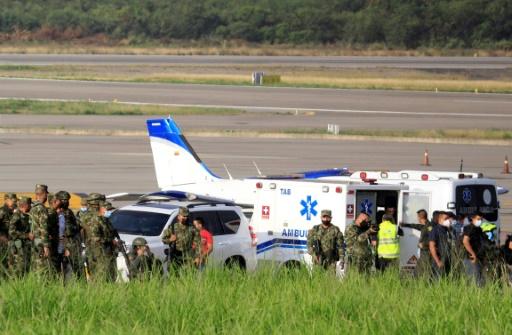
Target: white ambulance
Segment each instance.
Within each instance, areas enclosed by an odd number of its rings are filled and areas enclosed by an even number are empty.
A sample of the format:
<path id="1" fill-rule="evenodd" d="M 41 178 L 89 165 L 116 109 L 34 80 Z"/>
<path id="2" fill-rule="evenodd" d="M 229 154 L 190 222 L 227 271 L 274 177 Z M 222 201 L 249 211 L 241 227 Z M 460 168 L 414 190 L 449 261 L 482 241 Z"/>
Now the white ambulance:
<path id="1" fill-rule="evenodd" d="M 395 172 L 379 171 L 358 171 L 347 177 L 332 177 L 320 178 L 326 181 L 370 181 L 378 184 L 401 185 L 407 186 L 408 189 L 403 191 L 403 195 L 398 212 L 398 223 L 417 223 L 417 211 L 424 208 L 431 216 L 433 211 L 451 211 L 457 214 L 470 215 L 480 211 L 486 220 L 494 223 L 498 226 L 497 238 L 499 239 L 499 231 L 500 227 L 498 194 L 496 184 L 493 179 L 485 178 L 482 173 L 466 172 L 420 171 L 409 170 Z M 417 243 L 420 231 L 409 228 L 404 228 L 404 235 L 401 239 L 401 254 L 410 255 L 417 251 Z M 415 267 L 415 257 L 407 260 L 411 267 Z"/>
<path id="2" fill-rule="evenodd" d="M 257 248 L 258 266 L 264 266 L 269 263 L 293 267 L 303 264 L 311 265 L 311 257 L 307 251 L 307 233 L 313 226 L 321 223 L 320 212 L 324 209 L 332 210 L 332 223 L 340 228 L 343 233 L 347 226 L 353 223 L 358 214 L 363 210 L 369 213 L 374 223 L 379 211 L 383 211 L 385 206 L 391 202 L 398 209 L 398 215 L 401 215 L 402 193 L 408 189 L 404 185 L 381 185 L 360 181 L 295 180 L 268 180 L 254 179 L 255 196 L 254 211 L 252 215 L 251 224 L 256 233 L 258 241 Z M 404 254 L 402 258 L 405 263 L 412 256 Z"/>

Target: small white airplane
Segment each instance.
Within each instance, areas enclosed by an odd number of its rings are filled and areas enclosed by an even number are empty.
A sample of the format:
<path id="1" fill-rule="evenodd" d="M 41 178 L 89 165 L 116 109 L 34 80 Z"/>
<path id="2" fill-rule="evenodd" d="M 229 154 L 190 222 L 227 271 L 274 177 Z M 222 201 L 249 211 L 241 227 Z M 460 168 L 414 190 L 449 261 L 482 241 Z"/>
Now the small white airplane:
<path id="1" fill-rule="evenodd" d="M 315 179 L 320 177 L 339 176 L 349 176 L 350 173 L 347 168 L 337 168 L 324 170 L 300 172 L 288 175 L 268 176 L 259 175 L 259 176 L 240 179 L 224 179 L 216 175 L 205 165 L 189 143 L 174 120 L 170 118 L 147 120 L 147 125 L 153 156 L 158 187 L 163 191 L 168 190 L 181 191 L 230 200 L 236 203 L 250 205 L 254 203 L 254 196 L 258 179 Z"/>

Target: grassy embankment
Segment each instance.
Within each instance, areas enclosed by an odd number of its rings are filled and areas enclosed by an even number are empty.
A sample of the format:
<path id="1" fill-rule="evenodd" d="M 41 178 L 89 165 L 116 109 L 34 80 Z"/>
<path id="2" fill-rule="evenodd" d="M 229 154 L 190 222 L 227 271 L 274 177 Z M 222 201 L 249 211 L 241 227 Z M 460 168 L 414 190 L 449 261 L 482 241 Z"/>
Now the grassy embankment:
<path id="1" fill-rule="evenodd" d="M 233 116 L 247 113 L 243 110 L 222 108 L 179 107 L 152 105 L 135 105 L 119 103 L 75 102 L 0 99 L 0 119 L 2 114 L 53 115 L 104 115 L 108 116 L 125 115 L 145 115 L 150 116 L 181 115 L 185 116 L 202 115 Z M 191 129 L 188 133 L 193 135 L 255 137 L 292 137 L 299 136 L 315 138 L 341 138 L 349 136 L 355 137 L 360 136 L 371 138 L 397 138 L 412 139 L 416 138 L 438 140 L 458 139 L 463 140 L 498 140 L 507 141 L 512 140 L 512 130 L 508 129 L 424 129 L 414 130 L 358 129 L 341 129 L 338 136 L 330 134 L 323 128 L 298 128 L 288 127 L 278 131 L 265 129 L 244 131 L 231 129 L 223 131 L 216 131 L 205 128 Z M 44 133 L 58 132 L 62 134 L 123 135 L 122 130 L 66 129 L 61 127 L 51 128 L 15 128 L 3 127 L 0 123 L 0 130 L 7 132 Z M 145 136 L 145 132 L 130 131 L 129 134 Z M 294 113 L 278 113 L 293 118 Z M 271 118 L 272 113 L 265 114 Z M 315 117 L 313 112 L 310 117 Z"/>
<path id="2" fill-rule="evenodd" d="M 171 106 L 151 105 L 143 105 L 126 104 L 114 102 L 110 103 L 104 103 L 81 101 L 65 102 L 55 101 L 22 100 L 12 99 L 0 100 L 0 114 L 20 114 L 43 115 L 141 115 L 232 115 L 237 115 L 245 112 L 237 109 L 219 108 L 178 107 Z"/>
<path id="3" fill-rule="evenodd" d="M 367 69 L 327 68 L 308 68 L 292 66 L 257 66 L 251 65 L 229 66 L 199 66 L 117 65 L 113 66 L 99 65 L 61 65 L 39 66 L 13 65 L 0 65 L 0 77 L 15 77 L 49 79 L 104 81 L 143 82 L 211 84 L 250 85 L 252 71 L 257 70 L 267 73 L 280 75 L 281 81 L 274 86 L 326 88 L 363 89 L 439 91 L 494 93 L 512 93 L 512 70 L 445 70 L 441 71 L 385 68 Z"/>
<path id="4" fill-rule="evenodd" d="M 144 283 L 137 282 L 126 284 L 72 283 L 64 288 L 61 283 L 45 283 L 31 277 L 22 281 L 9 281 L 0 283 L 0 333 L 9 334 L 156 334 L 164 333 L 185 334 L 436 334 L 511 334 L 512 292 L 510 288 L 491 285 L 481 289 L 463 282 L 443 281 L 432 285 L 425 281 L 399 278 L 389 274 L 364 279 L 355 275 L 340 281 L 325 273 L 299 273 L 291 274 L 263 271 L 247 275 L 228 271 L 216 270 L 204 273 L 200 278 L 195 274 L 187 274 L 180 278 L 162 282 L 157 280 Z"/>

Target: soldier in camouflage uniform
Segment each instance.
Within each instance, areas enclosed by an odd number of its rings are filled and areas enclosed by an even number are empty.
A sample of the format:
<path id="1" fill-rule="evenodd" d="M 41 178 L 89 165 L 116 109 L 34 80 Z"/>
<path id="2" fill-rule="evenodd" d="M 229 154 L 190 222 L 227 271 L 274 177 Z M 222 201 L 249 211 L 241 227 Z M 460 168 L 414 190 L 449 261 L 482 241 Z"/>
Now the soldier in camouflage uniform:
<path id="1" fill-rule="evenodd" d="M 162 239 L 163 243 L 169 245 L 168 266 L 169 271 L 176 273 L 181 267 L 188 266 L 198 265 L 200 260 L 200 248 L 193 248 L 193 245 L 200 246 L 201 244 L 200 232 L 192 225 L 188 223 L 189 210 L 185 207 L 180 207 L 177 218 L 177 222 L 173 222 L 165 231 Z"/>
<path id="2" fill-rule="evenodd" d="M 128 255 L 130 260 L 129 275 L 131 280 L 142 280 L 149 279 L 152 274 L 160 272 L 157 268 L 157 264 L 156 259 L 154 255 L 150 250 L 146 240 L 142 237 L 138 237 L 132 241 L 132 249 Z"/>
<path id="3" fill-rule="evenodd" d="M 331 223 L 332 215 L 331 210 L 321 210 L 321 216 L 322 224 L 316 225 L 308 232 L 307 244 L 309 253 L 313 259 L 313 263 L 327 269 L 329 268 L 334 270 L 337 261 L 342 260 L 342 264 L 344 262 L 345 252 L 343 235 L 339 228 Z"/>
<path id="4" fill-rule="evenodd" d="M 345 236 L 346 248 L 349 271 L 354 270 L 363 273 L 369 273 L 374 265 L 373 260 L 374 258 L 370 238 L 378 233 L 369 224 L 370 218 L 368 214 L 362 211 L 355 220 L 353 225 L 349 225 L 346 229 Z"/>
<path id="5" fill-rule="evenodd" d="M 89 264 L 90 271 L 93 278 L 98 278 L 111 279 L 111 256 L 112 245 L 111 230 L 107 222 L 104 217 L 100 215 L 100 203 L 105 200 L 105 196 L 97 193 L 91 193 L 87 199 L 89 209 L 88 213 L 81 217 L 81 229 L 82 237 L 85 242 Z"/>
<path id="6" fill-rule="evenodd" d="M 31 231 L 28 238 L 32 241 L 31 271 L 32 270 L 42 274 L 49 274 L 52 269 L 49 231 L 51 228 L 49 221 L 48 209 L 43 205 L 47 200 L 48 192 L 48 188 L 46 185 L 38 184 L 35 189 L 36 201 L 34 202 L 30 211 L 31 225 Z"/>
<path id="7" fill-rule="evenodd" d="M 15 276 L 20 277 L 24 276 L 27 272 L 29 267 L 31 248 L 31 243 L 29 238 L 31 223 L 29 212 L 31 209 L 31 198 L 25 197 L 21 197 L 18 202 L 18 209 L 11 217 L 8 230 L 9 234 L 9 265 L 10 273 Z"/>
<path id="8" fill-rule="evenodd" d="M 74 214 L 69 208 L 69 204 L 70 194 L 65 191 L 60 191 L 55 194 L 55 198 L 52 203 L 52 208 L 57 214 L 57 229 L 54 233 L 55 238 L 52 239 L 52 250 L 55 250 L 55 256 L 54 261 L 57 272 L 62 274 L 65 281 L 69 281 L 72 277 L 74 272 L 78 277 L 80 273 L 80 228 L 77 222 Z"/>
<path id="9" fill-rule="evenodd" d="M 57 266 L 56 268 L 57 251 L 56 247 L 58 243 L 58 215 L 57 210 L 59 209 L 54 207 L 55 201 L 55 195 L 52 193 L 48 193 L 48 197 L 47 199 L 48 205 L 47 209 L 48 217 L 47 223 L 48 230 L 48 234 L 50 245 L 50 260 L 52 268 L 53 274 L 58 272 Z"/>
<path id="10" fill-rule="evenodd" d="M 6 193 L 4 197 L 4 205 L 0 209 L 0 276 L 4 276 L 7 272 L 8 266 L 8 245 L 9 235 L 8 233 L 10 220 L 16 209 L 17 196 L 13 193 Z"/>
<path id="11" fill-rule="evenodd" d="M 103 217 L 106 231 L 107 238 L 113 242 L 105 246 L 106 250 L 106 255 L 110 258 L 109 271 L 112 280 L 115 280 L 117 275 L 117 264 L 116 260 L 120 250 L 118 247 L 118 241 L 116 238 L 117 232 L 113 226 L 112 222 L 110 220 L 111 215 L 115 209 L 110 202 L 106 201 L 102 201 L 100 204 L 100 209 L 99 214 Z"/>

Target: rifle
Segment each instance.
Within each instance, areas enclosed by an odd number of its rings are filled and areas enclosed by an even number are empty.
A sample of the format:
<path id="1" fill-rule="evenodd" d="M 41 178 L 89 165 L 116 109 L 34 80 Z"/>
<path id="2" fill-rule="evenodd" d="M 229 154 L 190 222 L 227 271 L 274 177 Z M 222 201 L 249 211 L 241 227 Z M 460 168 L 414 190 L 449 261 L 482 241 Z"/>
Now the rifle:
<path id="1" fill-rule="evenodd" d="M 167 263 L 170 264 L 174 259 L 176 255 L 176 241 L 173 241 L 169 243 L 169 248 L 168 248 L 165 250 L 166 258 Z M 174 235 L 175 235 L 175 225 L 174 221 L 171 225 L 171 236 Z"/>
<path id="2" fill-rule="evenodd" d="M 128 255 L 126 246 L 125 242 L 121 239 L 117 229 L 114 229 L 113 231 L 115 239 L 117 240 L 119 249 L 125 259 L 127 267 L 129 268 L 131 263 Z"/>
<path id="3" fill-rule="evenodd" d="M 88 260 L 87 255 L 87 249 L 85 244 L 82 240 L 80 243 L 81 252 L 80 253 L 82 260 L 84 268 L 85 278 L 86 276 L 86 281 L 89 282 L 91 281 L 91 276 L 89 268 Z"/>
<path id="4" fill-rule="evenodd" d="M 322 254 L 321 243 L 319 239 L 315 239 L 313 246 L 314 253 L 318 258 L 318 263 L 321 264 L 322 264 L 323 260 Z"/>

